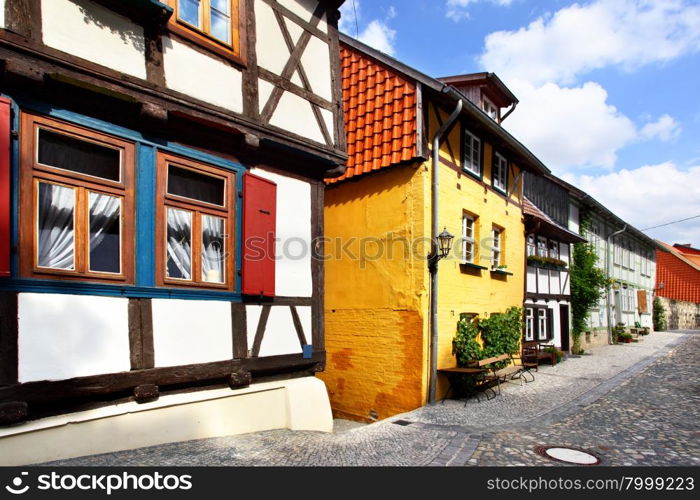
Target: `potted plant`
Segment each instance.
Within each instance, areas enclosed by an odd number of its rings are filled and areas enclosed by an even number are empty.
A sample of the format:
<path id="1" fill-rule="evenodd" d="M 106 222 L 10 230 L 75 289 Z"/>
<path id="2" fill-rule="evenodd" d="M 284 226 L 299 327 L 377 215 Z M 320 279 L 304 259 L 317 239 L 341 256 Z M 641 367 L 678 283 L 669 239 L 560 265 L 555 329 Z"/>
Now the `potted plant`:
<path id="1" fill-rule="evenodd" d="M 613 329 L 612 334 L 613 338 L 613 342 L 618 343 L 618 342 L 622 342 L 621 337 L 622 335 L 626 333 L 624 323 L 618 323 Z M 630 337 L 631 339 L 631 334 Z"/>
<path id="2" fill-rule="evenodd" d="M 554 354 L 556 363 L 560 363 L 564 356 L 564 352 L 554 346 L 548 346 L 544 348 L 545 353 L 546 352 L 552 353 Z"/>
<path id="3" fill-rule="evenodd" d="M 634 340 L 632 334 L 625 332 L 623 332 L 618 335 L 618 340 L 623 343 L 630 343 Z"/>

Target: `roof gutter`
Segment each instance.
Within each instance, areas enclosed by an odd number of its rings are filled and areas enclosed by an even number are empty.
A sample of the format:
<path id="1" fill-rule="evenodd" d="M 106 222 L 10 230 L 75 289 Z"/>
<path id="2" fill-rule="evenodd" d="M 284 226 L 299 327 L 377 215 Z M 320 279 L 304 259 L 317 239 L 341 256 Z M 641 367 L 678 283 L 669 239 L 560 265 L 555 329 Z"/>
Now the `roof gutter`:
<path id="1" fill-rule="evenodd" d="M 438 221 L 439 183 L 440 145 L 442 139 L 458 118 L 461 113 L 464 104 L 463 100 L 459 99 L 452 113 L 435 134 L 432 141 L 432 220 L 431 239 L 433 247 L 428 260 L 430 279 L 430 359 L 431 367 L 428 399 L 429 403 L 434 403 L 436 399 L 437 373 L 438 329 L 437 313 L 438 305 L 438 275 L 439 246 L 437 239 L 439 227 Z"/>
<path id="2" fill-rule="evenodd" d="M 506 114 L 501 117 L 500 121 L 501 123 L 516 109 L 518 102 L 514 102 L 510 108 L 506 113 Z"/>

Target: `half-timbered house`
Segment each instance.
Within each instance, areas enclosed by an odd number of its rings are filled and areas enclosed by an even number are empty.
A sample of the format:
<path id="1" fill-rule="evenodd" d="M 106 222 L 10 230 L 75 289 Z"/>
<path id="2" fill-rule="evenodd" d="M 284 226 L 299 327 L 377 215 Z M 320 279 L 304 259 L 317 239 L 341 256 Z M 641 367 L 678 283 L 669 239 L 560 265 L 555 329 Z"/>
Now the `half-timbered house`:
<path id="1" fill-rule="evenodd" d="M 274 428 L 331 430 L 332 420 L 324 384 L 312 375 L 324 367 L 323 275 L 322 252 L 324 179 L 343 172 L 346 159 L 339 80 L 338 0 L 0 0 L 0 425 L 0 443 L 3 463 L 22 463 L 186 439 Z"/>
<path id="2" fill-rule="evenodd" d="M 525 196 L 523 202 L 523 213 L 525 218 L 526 256 L 527 273 L 524 305 L 525 325 L 523 340 L 527 342 L 534 341 L 555 345 L 565 351 L 570 350 L 570 293 L 569 268 L 571 261 L 571 243 L 585 242 L 585 239 L 567 229 L 568 193 L 556 184 L 548 182 L 546 178 L 526 175 L 525 180 Z M 552 204 L 559 200 L 562 210 L 553 210 L 554 214 L 559 214 L 558 221 L 553 220 L 528 198 L 528 196 Z"/>

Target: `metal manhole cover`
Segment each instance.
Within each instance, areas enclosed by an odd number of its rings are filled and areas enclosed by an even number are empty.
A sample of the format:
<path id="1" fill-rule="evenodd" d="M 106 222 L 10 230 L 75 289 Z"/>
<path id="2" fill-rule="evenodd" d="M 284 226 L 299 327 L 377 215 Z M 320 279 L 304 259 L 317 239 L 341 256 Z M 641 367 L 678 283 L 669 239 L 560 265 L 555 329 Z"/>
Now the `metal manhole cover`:
<path id="1" fill-rule="evenodd" d="M 539 455 L 552 460 L 564 463 L 576 465 L 584 465 L 589 466 L 601 464 L 601 459 L 590 451 L 576 448 L 560 446 L 539 446 L 534 449 Z"/>

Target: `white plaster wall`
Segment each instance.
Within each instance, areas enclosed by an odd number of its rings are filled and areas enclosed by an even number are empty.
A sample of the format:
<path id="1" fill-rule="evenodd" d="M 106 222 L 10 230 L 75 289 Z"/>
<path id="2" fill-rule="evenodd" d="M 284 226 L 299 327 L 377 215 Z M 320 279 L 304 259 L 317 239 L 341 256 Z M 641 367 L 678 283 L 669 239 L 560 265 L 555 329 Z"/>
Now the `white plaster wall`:
<path id="1" fill-rule="evenodd" d="M 125 17 L 119 15 L 89 0 L 41 0 L 43 41 L 46 45 L 118 71 L 146 80 L 145 43 L 143 28 Z"/>
<path id="2" fill-rule="evenodd" d="M 130 371 L 130 359 L 128 325 L 128 299 L 122 298 L 49 294 L 19 293 L 19 333 L 18 337 L 19 381 L 24 382 L 43 380 L 60 380 L 76 377 Z"/>
<path id="3" fill-rule="evenodd" d="M 537 293 L 536 271 L 537 269 L 533 267 L 527 266 L 527 292 L 533 293 Z"/>
<path id="4" fill-rule="evenodd" d="M 312 89 L 314 93 L 332 102 L 331 66 L 330 51 L 329 44 L 314 36 L 312 36 L 301 58 L 301 62 L 307 74 Z"/>
<path id="5" fill-rule="evenodd" d="M 302 297 L 312 297 L 313 291 L 311 269 L 311 188 L 309 183 L 256 168 L 251 173 L 271 180 L 277 184 L 276 255 L 276 269 L 275 294 L 279 296 Z"/>
<path id="6" fill-rule="evenodd" d="M 562 294 L 561 287 L 561 271 L 550 270 L 550 293 L 555 294 Z"/>
<path id="7" fill-rule="evenodd" d="M 6 0 L 0 0 L 0 28 L 5 28 L 5 10 Z"/>
<path id="8" fill-rule="evenodd" d="M 293 321 L 290 306 L 273 306 L 270 312 L 259 354 L 260 357 L 301 353 L 302 351 Z M 253 346 L 262 307 L 257 305 L 250 305 L 246 307 L 247 319 L 247 335 L 249 349 Z M 307 344 L 311 343 L 312 326 L 311 319 L 311 307 L 305 306 L 296 308 L 301 322 Z"/>
<path id="9" fill-rule="evenodd" d="M 256 56 L 258 65 L 276 74 L 280 75 L 289 57 L 290 53 L 282 35 L 281 30 L 271 7 L 261 0 L 255 0 L 255 6 L 256 30 L 257 34 L 256 43 Z"/>
<path id="10" fill-rule="evenodd" d="M 162 299 L 152 299 L 152 306 L 155 366 L 160 367 L 203 363 L 227 360 L 233 358 L 231 307 L 230 302 Z"/>
<path id="11" fill-rule="evenodd" d="M 275 87 L 274 85 L 262 79 L 258 79 L 259 106 L 259 112 L 262 112 L 271 95 L 271 94 Z"/>
<path id="12" fill-rule="evenodd" d="M 311 105 L 308 101 L 296 95 L 289 92 L 284 92 L 274 113 L 270 121 L 270 124 L 320 143 L 325 143 L 325 141 L 313 112 Z"/>
<path id="13" fill-rule="evenodd" d="M 233 111 L 239 113 L 243 113 L 242 72 L 219 59 L 208 56 L 170 37 L 163 37 L 164 59 L 164 67 L 167 86 L 172 89 L 187 95 Z"/>
<path id="14" fill-rule="evenodd" d="M 578 234 L 579 234 L 579 226 L 580 222 L 579 215 L 579 207 L 572 203 L 569 206 L 569 212 L 568 229 Z"/>
<path id="15" fill-rule="evenodd" d="M 538 277 L 538 281 L 537 285 L 539 289 L 538 288 L 538 293 L 543 294 L 549 293 L 549 271 L 546 269 L 539 269 L 538 267 L 537 271 Z"/>

